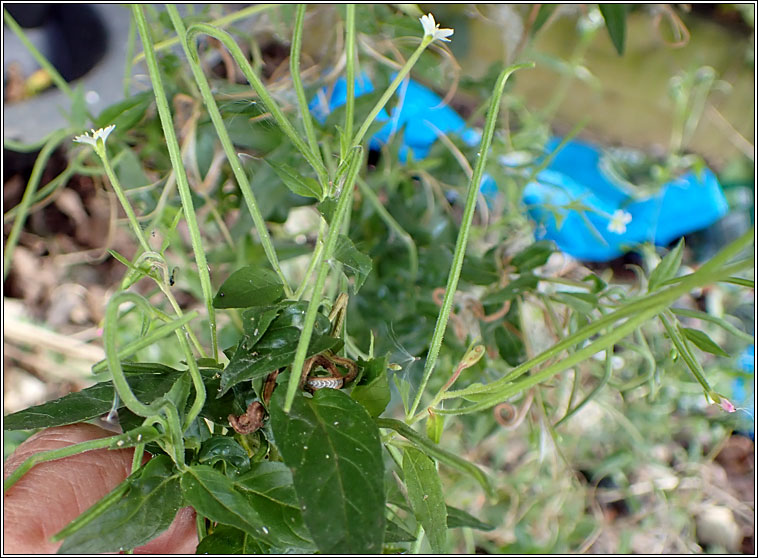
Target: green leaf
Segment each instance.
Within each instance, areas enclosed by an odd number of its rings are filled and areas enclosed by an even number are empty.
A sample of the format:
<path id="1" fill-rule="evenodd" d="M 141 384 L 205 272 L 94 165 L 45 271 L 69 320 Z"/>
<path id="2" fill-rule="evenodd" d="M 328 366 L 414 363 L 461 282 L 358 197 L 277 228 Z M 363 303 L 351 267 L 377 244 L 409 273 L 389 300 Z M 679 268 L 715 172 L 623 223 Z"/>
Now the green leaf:
<path id="1" fill-rule="evenodd" d="M 702 350 L 715 355 L 729 358 L 729 354 L 727 353 L 705 333 L 702 331 L 690 328 L 680 327 L 680 330 L 686 338 Z"/>
<path id="2" fill-rule="evenodd" d="M 227 436 L 217 435 L 208 439 L 203 442 L 198 455 L 198 461 L 202 464 L 213 465 L 219 461 L 227 462 L 236 469 L 244 471 L 250 468 L 250 460 L 246 450 L 232 438 Z"/>
<path id="3" fill-rule="evenodd" d="M 526 358 L 526 350 L 523 342 L 514 332 L 500 324 L 494 331 L 494 339 L 500 356 L 505 362 L 511 366 L 516 366 L 523 362 Z"/>
<path id="4" fill-rule="evenodd" d="M 372 268 L 372 262 L 369 256 L 359 251 L 347 236 L 340 234 L 337 240 L 334 257 L 343 264 L 346 275 L 354 277 L 353 293 L 357 293 L 365 281 Z"/>
<path id="5" fill-rule="evenodd" d="M 303 177 L 297 170 L 285 163 L 274 163 L 266 158 L 266 161 L 272 168 L 289 190 L 298 195 L 306 197 L 312 197 L 322 201 L 323 198 L 323 191 L 318 181 L 311 177 Z"/>
<path id="6" fill-rule="evenodd" d="M 271 407 L 271 424 L 277 447 L 291 471 L 304 519 L 319 550 L 324 554 L 373 554 L 382 552 L 385 524 L 384 466 L 378 429 L 364 408 L 340 390 L 321 389 L 311 398 L 301 394 L 296 396 L 289 414 L 282 410 L 284 390 L 275 391 Z"/>
<path id="7" fill-rule="evenodd" d="M 246 266 L 232 273 L 221 286 L 213 301 L 213 306 L 218 309 L 233 308 L 246 308 L 254 306 L 262 306 L 271 304 L 282 298 L 284 291 L 283 285 L 275 272 L 267 268 L 252 266 Z"/>
<path id="8" fill-rule="evenodd" d="M 534 290 L 538 286 L 539 280 L 533 273 L 526 273 L 513 280 L 504 288 L 487 295 L 482 299 L 482 304 L 486 306 L 496 304 L 502 304 L 507 301 L 512 300 L 521 294 Z"/>
<path id="9" fill-rule="evenodd" d="M 315 550 L 315 546 L 305 525 L 293 484 L 292 475 L 287 466 L 280 462 L 263 462 L 255 465 L 252 470 L 234 481 L 237 489 L 246 497 L 261 519 L 268 532 L 272 542 L 275 546 L 309 553 Z"/>
<path id="10" fill-rule="evenodd" d="M 103 128 L 112 124 L 119 130 L 127 130 L 132 128 L 135 124 L 141 120 L 145 113 L 153 98 L 152 92 L 143 92 L 106 107 L 94 121 L 94 128 Z"/>
<path id="11" fill-rule="evenodd" d="M 263 306 L 251 308 L 243 312 L 241 317 L 244 331 L 251 346 L 254 346 L 266 332 L 271 324 L 281 311 L 281 306 Z"/>
<path id="12" fill-rule="evenodd" d="M 517 254 L 511 259 L 510 264 L 514 266 L 519 273 L 523 273 L 545 264 L 548 260 L 550 256 L 555 250 L 555 244 L 551 241 L 542 240 L 532 244 Z"/>
<path id="13" fill-rule="evenodd" d="M 317 208 L 319 212 L 324 218 L 328 224 L 330 224 L 335 211 L 337 206 L 337 201 L 332 198 L 327 198 L 318 204 L 317 203 Z"/>
<path id="14" fill-rule="evenodd" d="M 481 521 L 467 512 L 458 508 L 448 505 L 447 508 L 447 527 L 450 528 L 467 527 L 485 531 L 489 531 L 494 530 L 495 526 Z"/>
<path id="15" fill-rule="evenodd" d="M 166 530 L 171 524 L 182 502 L 178 476 L 170 459 L 166 456 L 157 456 L 127 479 L 128 491 L 123 497 L 106 508 L 103 513 L 93 518 L 74 532 L 68 535 L 58 553 L 77 554 L 90 554 L 110 552 L 133 548 L 147 543 Z"/>
<path id="16" fill-rule="evenodd" d="M 628 5 L 620 4 L 599 4 L 598 6 L 604 18 L 607 29 L 614 46 L 619 55 L 623 55 L 625 43 L 626 19 L 628 9 Z"/>
<path id="17" fill-rule="evenodd" d="M 426 422 L 426 429 L 427 437 L 436 444 L 439 444 L 444 427 L 444 422 L 445 416 L 437 414 L 429 410 L 429 415 Z"/>
<path id="18" fill-rule="evenodd" d="M 416 518 L 423 527 L 430 543 L 432 553 L 439 554 L 444 553 L 447 535 L 447 511 L 444 499 L 442 484 L 433 461 L 418 449 L 408 447 L 404 449 L 403 464 L 403 474 L 410 504 Z"/>
<path id="19" fill-rule="evenodd" d="M 364 363 L 359 361 L 359 365 L 363 368 L 363 375 L 359 384 L 353 387 L 350 396 L 355 400 L 363 405 L 372 417 L 379 417 L 391 400 L 391 394 L 387 372 L 388 358 L 386 355 L 384 357 L 372 359 Z"/>
<path id="20" fill-rule="evenodd" d="M 665 256 L 651 273 L 648 282 L 648 291 L 651 292 L 663 283 L 675 276 L 681 265 L 684 242 L 683 237 L 676 246 Z"/>
<path id="21" fill-rule="evenodd" d="M 590 314 L 599 306 L 597 296 L 591 293 L 579 292 L 558 292 L 553 295 L 554 299 L 572 308 L 576 311 L 582 314 Z"/>
<path id="22" fill-rule="evenodd" d="M 385 533 L 385 543 L 412 542 L 416 540 L 415 536 L 404 528 L 392 520 L 387 520 L 387 527 Z"/>
<path id="23" fill-rule="evenodd" d="M 559 5 L 555 4 L 541 4 L 538 13 L 531 30 L 532 35 L 536 34 L 539 30 L 546 22 L 555 9 Z"/>
<path id="24" fill-rule="evenodd" d="M 231 526 L 220 524 L 215 527 L 213 533 L 202 539 L 195 550 L 195 554 L 200 555 L 221 555 L 244 554 L 267 554 L 270 548 L 241 530 Z"/>
<path id="25" fill-rule="evenodd" d="M 206 517 L 212 521 L 237 527 L 259 540 L 268 544 L 269 540 L 268 534 L 263 530 L 264 524 L 248 500 L 240 493 L 236 489 L 233 481 L 218 471 L 206 465 L 193 465 L 185 470 L 181 480 L 181 493 L 189 504 L 193 506 L 198 513 Z"/>
<path id="26" fill-rule="evenodd" d="M 5 416 L 3 425 L 5 430 L 21 430 L 54 427 L 86 421 L 104 415 L 111 410 L 114 400 L 114 390 L 111 382 L 102 382 L 78 392 L 71 393 L 58 399 L 51 401 Z M 184 373 L 159 365 L 155 372 L 130 372 L 129 363 L 124 363 L 124 371 L 135 395 L 141 402 L 148 404 L 168 391 L 176 380 Z M 124 405 L 119 402 L 119 408 Z"/>

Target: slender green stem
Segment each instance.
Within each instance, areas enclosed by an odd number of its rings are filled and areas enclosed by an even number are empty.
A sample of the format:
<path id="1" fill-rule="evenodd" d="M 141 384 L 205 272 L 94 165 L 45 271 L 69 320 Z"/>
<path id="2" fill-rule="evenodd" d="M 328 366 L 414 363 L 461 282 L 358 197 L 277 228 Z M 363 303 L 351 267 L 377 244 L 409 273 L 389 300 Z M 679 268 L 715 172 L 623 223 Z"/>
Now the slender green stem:
<path id="1" fill-rule="evenodd" d="M 183 327 L 189 322 L 198 316 L 198 312 L 193 310 L 180 318 L 155 328 L 148 336 L 138 338 L 124 345 L 117 353 L 117 359 L 121 362 L 143 348 L 153 345 L 156 341 Z M 106 359 L 93 365 L 92 370 L 93 374 L 105 371 L 109 367 Z"/>
<path id="2" fill-rule="evenodd" d="M 346 75 L 346 101 L 345 110 L 344 133 L 342 136 L 344 143 L 341 155 L 344 160 L 348 150 L 347 140 L 351 138 L 353 133 L 354 119 L 355 95 L 355 71 L 356 61 L 355 57 L 356 53 L 355 42 L 355 4 L 346 4 L 345 35 Z"/>
<path id="3" fill-rule="evenodd" d="M 607 349 L 605 361 L 604 374 L 602 378 L 586 396 L 575 406 L 566 412 L 564 416 L 553 425 L 553 428 L 556 428 L 565 422 L 585 406 L 589 402 L 593 399 L 598 392 L 608 383 L 611 377 L 613 369 L 612 364 L 612 353 L 610 349 Z"/>
<path id="4" fill-rule="evenodd" d="M 754 343 L 754 336 L 740 330 L 730 323 L 723 319 L 704 312 L 673 307 L 670 310 L 675 314 L 687 317 L 712 322 L 741 340 Z"/>
<path id="5" fill-rule="evenodd" d="M 196 41 L 188 39 L 182 19 L 174 5 L 167 5 L 167 11 L 179 36 L 183 38 L 181 42 L 190 66 L 218 136 L 246 203 L 265 253 L 270 263 L 284 285 L 286 295 L 291 297 L 292 291 L 282 270 L 272 241 L 247 176 L 224 124 L 223 119 L 212 93 L 209 83 L 200 66 Z"/>
<path id="6" fill-rule="evenodd" d="M 126 49 L 126 62 L 124 66 L 123 89 L 123 94 L 124 98 L 128 98 L 130 93 L 129 89 L 130 87 L 131 77 L 133 65 L 132 61 L 134 54 L 136 39 L 136 32 L 134 19 L 130 18 L 129 28 Z"/>
<path id="7" fill-rule="evenodd" d="M 114 436 L 87 441 L 57 449 L 38 453 L 28 458 L 4 480 L 4 494 L 25 474 L 37 464 L 72 456 L 79 453 L 99 449 L 124 449 L 138 444 L 156 440 L 160 435 L 153 427 L 140 427 L 127 433 Z"/>
<path id="8" fill-rule="evenodd" d="M 352 146 L 356 146 L 361 143 L 365 135 L 379 113 L 381 111 L 410 71 L 426 48 L 432 41 L 431 37 L 424 36 L 421 43 L 399 71 L 393 81 L 374 106 L 358 131 L 352 141 Z"/>
<path id="9" fill-rule="evenodd" d="M 131 412 L 143 417 L 158 415 L 164 403 L 160 402 L 146 405 L 139 401 L 131 390 L 123 371 L 116 347 L 116 333 L 118 321 L 118 308 L 122 303 L 131 302 L 149 314 L 152 308 L 147 300 L 138 294 L 129 292 L 121 292 L 114 295 L 106 306 L 103 341 L 108 367 L 111 373 L 114 386 L 120 398 Z"/>
<path id="10" fill-rule="evenodd" d="M 4 21 L 21 41 L 37 62 L 48 74 L 55 85 L 68 97 L 73 100 L 75 94 L 66 81 L 57 70 L 33 44 L 29 40 L 23 30 L 8 12 L 4 8 Z"/>
<path id="11" fill-rule="evenodd" d="M 329 262 L 333 255 L 342 222 L 349 210 L 356 178 L 363 161 L 363 149 L 358 146 L 351 155 L 350 165 L 343 182 L 338 204 L 329 227 L 322 256 L 319 260 L 319 269 L 313 291 L 305 315 L 302 332 L 297 347 L 290 374 L 283 410 L 288 413 L 294 399 L 311 337 L 323 289 L 329 269 Z"/>
<path id="12" fill-rule="evenodd" d="M 328 192 L 328 178 L 325 166 L 318 153 L 313 153 L 310 148 L 303 140 L 300 135 L 284 114 L 274 99 L 269 93 L 255 72 L 244 54 L 231 36 L 226 32 L 206 24 L 193 24 L 187 31 L 186 41 L 191 44 L 199 34 L 206 34 L 219 40 L 229 51 L 250 84 L 254 89 L 269 112 L 285 134 L 306 159 L 315 171 L 321 184 L 323 192 Z"/>
<path id="13" fill-rule="evenodd" d="M 195 399 L 190 409 L 186 414 L 184 423 L 182 427 L 182 432 L 186 431 L 200 413 L 206 401 L 206 390 L 204 382 L 186 337 L 182 332 L 177 331 L 177 336 L 186 358 L 190 374 L 196 393 Z"/>
<path id="14" fill-rule="evenodd" d="M 681 331 L 679 324 L 675 317 L 668 312 L 664 312 L 659 316 L 670 339 L 690 370 L 701 385 L 706 395 L 711 396 L 713 391 L 705 377 L 705 373 L 700 363 L 691 350 L 688 341 Z"/>
<path id="15" fill-rule="evenodd" d="M 719 268 L 711 266 L 712 262 L 719 263 L 724 252 L 733 252 L 735 248 L 750 241 L 752 237 L 745 235 L 726 248 L 685 280 L 674 286 L 654 292 L 626 304 L 617 310 L 591 322 L 580 330 L 564 339 L 542 353 L 511 370 L 507 376 L 486 385 L 478 384 L 459 390 L 448 391 L 442 399 L 497 392 L 520 376 L 578 344 L 583 342 L 604 329 L 610 328 L 621 319 L 630 318 L 634 319 L 642 312 L 652 309 L 654 315 L 661 311 L 684 294 L 695 288 L 717 281 L 720 277 L 727 276 L 737 270 L 745 269 L 754 264 L 751 259 Z M 610 331 L 593 343 L 594 350 L 587 353 L 587 357 L 604 349 L 609 345 L 606 341 L 617 336 Z M 560 370 L 570 367 L 566 366 Z"/>
<path id="16" fill-rule="evenodd" d="M 299 300 L 303 295 L 309 283 L 309 279 L 320 259 L 324 246 L 324 235 L 327 228 L 326 220 L 322 218 L 320 222 L 319 231 L 315 247 L 305 274 L 301 283 L 293 296 L 293 300 Z"/>
<path id="17" fill-rule="evenodd" d="M 175 174 L 185 216 L 190 234 L 202 290 L 208 312 L 213 358 L 218 360 L 218 347 L 215 312 L 212 302 L 213 298 L 209 267 L 207 262 L 200 232 L 195 213 L 190 190 L 175 131 L 168 102 L 163 85 L 149 30 L 144 15 L 141 5 L 132 5 L 132 10 L 140 33 L 159 114 L 171 161 Z"/>
<path id="18" fill-rule="evenodd" d="M 379 428 L 385 428 L 393 430 L 411 442 L 419 449 L 431 457 L 444 464 L 471 475 L 484 489 L 489 495 L 493 495 L 494 491 L 486 474 L 474 464 L 459 456 L 442 449 L 425 436 L 421 435 L 401 421 L 395 419 L 383 418 L 378 418 L 374 421 Z"/>
<path id="19" fill-rule="evenodd" d="M 119 181 L 111 165 L 106 152 L 104 149 L 101 158 L 106 174 L 110 181 L 114 191 L 125 213 L 134 233 L 138 240 L 144 252 L 150 252 L 151 248 L 143 231 L 137 219 L 133 209 L 121 186 Z M 96 152 L 101 155 L 97 149 Z"/>
<path id="20" fill-rule="evenodd" d="M 358 177 L 358 185 L 362 194 L 374 208 L 378 215 L 393 232 L 406 244 L 409 257 L 411 282 L 415 283 L 418 272 L 418 257 L 417 248 L 413 239 L 392 216 L 384 206 L 369 185 L 360 177 Z"/>
<path id="21" fill-rule="evenodd" d="M 301 117 L 310 149 L 314 154 L 320 157 L 321 155 L 313 125 L 312 116 L 309 109 L 300 73 L 300 59 L 304 21 L 306 9 L 306 5 L 302 4 L 297 5 L 296 17 L 290 53 L 290 72 L 294 88 L 297 98 Z"/>
<path id="22" fill-rule="evenodd" d="M 414 555 L 421 553 L 421 545 L 423 544 L 424 536 L 424 530 L 422 525 L 419 522 L 415 531 L 415 540 L 413 541 L 409 550 L 409 554 Z"/>
<path id="23" fill-rule="evenodd" d="M 238 10 L 232 13 L 212 21 L 209 24 L 216 27 L 223 27 L 234 22 L 278 6 L 278 4 L 260 4 Z M 154 52 L 162 51 L 180 43 L 180 37 L 174 37 L 154 44 Z M 133 65 L 145 58 L 145 53 L 143 52 L 137 55 L 132 62 Z"/>
<path id="24" fill-rule="evenodd" d="M 72 160 L 62 172 L 37 191 L 34 195 L 28 210 L 29 214 L 50 202 L 45 199 L 52 195 L 60 186 L 65 185 L 70 177 L 79 171 L 79 164 L 83 158 L 87 155 L 83 150 Z M 20 213 L 21 207 L 21 203 L 7 211 L 3 216 L 3 222 L 6 223 L 12 222 L 15 217 Z M 102 170 L 97 173 L 101 174 Z"/>
<path id="25" fill-rule="evenodd" d="M 26 189 L 17 210 L 18 215 L 14 222 L 5 245 L 3 277 L 5 279 L 10 269 L 15 248 L 24 225 L 33 199 L 42 177 L 43 172 L 49 159 L 62 141 L 68 136 L 68 130 L 60 130 L 50 136 L 48 141 L 42 149 L 34 164 Z"/>
<path id="26" fill-rule="evenodd" d="M 443 301 L 432 338 L 424 369 L 422 380 L 406 418 L 410 420 L 417 410 L 426 387 L 434 369 L 446 329 L 463 263 L 469 234 L 473 217 L 476 207 L 478 193 L 498 117 L 503 90 L 508 77 L 517 69 L 533 67 L 532 63 L 511 66 L 502 71 L 495 86 L 488 113 L 479 150 L 477 162 L 470 183 L 460 229 L 458 235 Z"/>

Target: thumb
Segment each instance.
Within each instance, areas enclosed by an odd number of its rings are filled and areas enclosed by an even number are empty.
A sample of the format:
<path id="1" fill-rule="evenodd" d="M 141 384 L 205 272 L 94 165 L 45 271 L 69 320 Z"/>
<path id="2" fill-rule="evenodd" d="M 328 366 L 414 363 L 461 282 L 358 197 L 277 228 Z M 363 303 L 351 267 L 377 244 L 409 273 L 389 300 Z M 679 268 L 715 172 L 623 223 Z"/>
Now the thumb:
<path id="1" fill-rule="evenodd" d="M 123 481 L 130 473 L 133 453 L 132 449 L 116 450 L 98 449 L 53 461 L 37 464 L 5 493 L 3 515 L 4 553 L 50 554 L 56 552 L 63 542 L 51 542 L 50 538 Z M 92 425 L 82 423 L 43 430 L 24 441 L 5 463 L 4 476 L 8 476 L 26 459 L 34 454 L 108 436 L 114 434 Z M 193 553 L 198 542 L 195 527 L 193 509 L 181 509 L 169 529 L 145 546 L 134 550 L 158 553 Z"/>

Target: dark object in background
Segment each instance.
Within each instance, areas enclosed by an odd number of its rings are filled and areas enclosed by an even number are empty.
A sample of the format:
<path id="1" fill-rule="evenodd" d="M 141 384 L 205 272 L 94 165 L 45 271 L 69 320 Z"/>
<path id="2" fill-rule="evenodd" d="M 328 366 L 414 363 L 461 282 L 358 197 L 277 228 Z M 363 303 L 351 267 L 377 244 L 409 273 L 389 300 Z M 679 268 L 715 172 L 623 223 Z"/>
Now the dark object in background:
<path id="1" fill-rule="evenodd" d="M 47 43 L 46 53 L 50 61 L 66 81 L 70 82 L 83 76 L 97 64 L 104 56 L 108 46 L 108 41 L 103 22 L 92 7 L 85 4 L 65 3 L 61 4 L 9 4 L 5 7 L 14 19 L 24 28 L 44 27 L 45 36 Z"/>

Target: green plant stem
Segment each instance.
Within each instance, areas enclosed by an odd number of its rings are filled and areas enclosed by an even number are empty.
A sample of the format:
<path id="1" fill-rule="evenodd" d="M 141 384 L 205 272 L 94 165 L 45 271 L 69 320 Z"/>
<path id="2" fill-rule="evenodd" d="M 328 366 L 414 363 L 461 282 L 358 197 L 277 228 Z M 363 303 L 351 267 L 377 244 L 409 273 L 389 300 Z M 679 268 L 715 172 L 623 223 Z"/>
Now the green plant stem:
<path id="1" fill-rule="evenodd" d="M 390 230 L 396 234 L 406 244 L 409 257 L 411 282 L 415 283 L 418 272 L 418 257 L 417 248 L 413 239 L 392 216 L 384 206 L 369 185 L 359 176 L 357 182 L 362 194 L 374 208 L 378 215 L 383 220 Z"/>
<path id="2" fill-rule="evenodd" d="M 63 171 L 37 191 L 34 195 L 27 213 L 31 213 L 49 203 L 46 199 L 50 196 L 60 187 L 66 184 L 71 176 L 79 171 L 79 164 L 86 155 L 86 152 L 82 151 L 71 161 Z M 7 211 L 3 216 L 3 223 L 10 223 L 20 213 L 21 207 L 21 203 Z M 98 174 L 102 173 L 101 169 Z"/>
<path id="3" fill-rule="evenodd" d="M 43 172 L 49 159 L 62 141 L 68 136 L 68 130 L 61 130 L 51 135 L 36 160 L 34 165 L 22 199 L 18 206 L 17 215 L 7 239 L 4 251 L 3 278 L 5 279 L 9 273 L 15 249 L 21 232 L 26 221 L 31 204 L 42 177 Z"/>
<path id="4" fill-rule="evenodd" d="M 322 254 L 319 260 L 319 269 L 313 291 L 305 315 L 302 332 L 299 339 L 288 382 L 285 403 L 283 407 L 284 412 L 288 413 L 290 409 L 296 393 L 320 302 L 320 299 L 329 269 L 329 264 L 334 252 L 341 225 L 349 211 L 356 178 L 363 161 L 363 148 L 357 147 L 351 155 L 352 158 L 342 185 L 337 207 L 331 221 Z"/>
<path id="5" fill-rule="evenodd" d="M 321 155 L 313 125 L 312 116 L 309 109 L 300 73 L 300 59 L 304 21 L 306 9 L 306 5 L 298 3 L 297 7 L 296 16 L 290 53 L 290 72 L 295 92 L 297 97 L 300 113 L 309 147 L 313 154 L 320 157 Z"/>
<path id="6" fill-rule="evenodd" d="M 173 169 L 175 174 L 185 216 L 190 234 L 202 290 L 208 312 L 213 358 L 218 360 L 218 347 L 215 312 L 212 302 L 213 296 L 209 270 L 193 204 L 186 173 L 184 168 L 167 98 L 163 86 L 147 23 L 141 5 L 132 5 L 132 10 L 140 33 L 158 110 Z"/>
<path id="7" fill-rule="evenodd" d="M 196 397 L 190 409 L 187 413 L 182 428 L 182 432 L 186 431 L 192 423 L 199 415 L 205 403 L 207 394 L 204 382 L 188 341 L 183 332 L 177 331 L 176 333 L 188 364 L 189 371 L 193 386 L 196 392 Z"/>
<path id="8" fill-rule="evenodd" d="M 181 43 L 197 84 L 218 136 L 246 203 L 265 253 L 270 263 L 282 282 L 287 296 L 291 296 L 292 292 L 287 280 L 282 270 L 272 241 L 247 176 L 224 124 L 223 119 L 212 93 L 207 79 L 200 67 L 196 41 L 189 41 L 181 18 L 175 6 L 170 4 L 165 7 L 178 34 L 183 39 Z"/>
<path id="9" fill-rule="evenodd" d="M 419 449 L 429 456 L 446 465 L 471 475 L 484 489 L 490 496 L 495 494 L 486 474 L 473 464 L 459 456 L 446 451 L 442 449 L 426 437 L 421 435 L 401 421 L 395 419 L 383 418 L 378 418 L 374 421 L 379 428 L 384 428 L 393 430 L 411 442 Z"/>
<path id="10" fill-rule="evenodd" d="M 124 345 L 117 353 L 117 358 L 120 362 L 124 360 L 140 350 L 154 344 L 158 340 L 183 327 L 189 322 L 198 316 L 198 312 L 193 310 L 180 318 L 160 326 L 156 328 L 147 336 L 136 339 Z M 92 370 L 93 374 L 105 371 L 109 367 L 106 359 L 93 365 Z"/>
<path id="11" fill-rule="evenodd" d="M 348 151 L 347 141 L 352 137 L 354 122 L 355 92 L 355 69 L 356 61 L 355 56 L 356 52 L 355 45 L 355 4 L 346 4 L 345 33 L 346 78 L 346 98 L 345 111 L 344 134 L 340 137 L 344 139 L 341 156 L 344 160 Z"/>
<path id="12" fill-rule="evenodd" d="M 606 356 L 605 361 L 604 374 L 602 378 L 586 396 L 575 406 L 567 411 L 565 415 L 552 426 L 556 428 L 569 419 L 580 410 L 595 397 L 598 392 L 608 383 L 611 377 L 613 369 L 612 364 L 612 354 L 610 350 L 606 350 Z"/>
<path id="13" fill-rule="evenodd" d="M 413 402 L 406 417 L 410 421 L 418 408 L 429 380 L 433 372 L 446 329 L 463 263 L 469 234 L 473 217 L 476 207 L 477 197 L 499 113 L 501 99 L 505 84 L 509 76 L 518 69 L 534 67 L 532 63 L 526 63 L 509 67 L 502 71 L 496 83 L 486 121 L 474 171 L 469 184 L 467 197 L 461 224 L 457 239 L 442 305 L 438 316 L 425 365 L 421 382 Z"/>
<path id="14" fill-rule="evenodd" d="M 408 74 L 426 48 L 432 41 L 431 37 L 424 36 L 421 43 L 399 71 L 393 81 L 374 106 L 358 131 L 352 140 L 352 146 L 354 147 L 360 144 L 372 123 Z"/>
<path id="15" fill-rule="evenodd" d="M 327 192 L 329 183 L 326 169 L 318 153 L 313 153 L 310 148 L 303 140 L 300 135 L 281 110 L 275 100 L 269 93 L 232 37 L 226 32 L 206 24 L 194 24 L 188 29 L 186 41 L 191 44 L 199 33 L 206 34 L 219 40 L 229 51 L 250 84 L 254 89 L 269 112 L 287 137 L 302 154 L 315 171 L 321 184 L 323 192 Z"/>
<path id="16" fill-rule="evenodd" d="M 134 19 L 130 17 L 128 36 L 126 48 L 126 56 L 125 58 L 126 62 L 124 66 L 123 89 L 123 94 L 124 98 L 128 98 L 131 95 L 129 90 L 131 79 L 133 64 L 132 60 L 134 56 L 134 52 L 136 40 L 136 32 Z"/>
<path id="17" fill-rule="evenodd" d="M 106 151 L 100 156 L 107 176 L 132 228 L 133 232 L 138 240 L 144 252 L 150 252 L 151 248 L 147 240 L 143 230 L 140 226 L 132 207 L 122 188 L 118 179 L 110 163 Z"/>
<path id="18" fill-rule="evenodd" d="M 4 8 L 4 21 L 21 41 L 37 62 L 47 73 L 56 87 L 62 91 L 66 96 L 73 100 L 74 96 L 74 92 L 66 81 L 57 70 L 33 44 L 29 40 L 23 30 L 8 12 Z"/>
<path id="19" fill-rule="evenodd" d="M 208 24 L 217 27 L 223 27 L 234 22 L 267 10 L 278 6 L 278 4 L 260 4 L 242 9 L 212 21 Z M 162 51 L 180 43 L 180 37 L 175 37 L 158 42 L 154 46 L 154 52 Z M 145 58 L 145 53 L 141 52 L 132 60 L 132 66 Z"/>
<path id="20" fill-rule="evenodd" d="M 687 281 L 645 297 L 597 320 L 530 360 L 515 368 L 505 377 L 486 385 L 476 384 L 460 390 L 447 392 L 441 396 L 439 400 L 459 397 L 470 398 L 475 395 L 476 404 L 453 410 L 435 409 L 439 414 L 464 414 L 489 408 L 510 397 L 541 382 L 562 371 L 575 365 L 596 353 L 606 349 L 630 334 L 644 322 L 656 316 L 677 299 L 694 288 L 717 281 L 720 276 L 728 275 L 753 263 L 752 261 L 739 262 L 720 268 L 706 267 L 719 260 L 722 253 L 732 251 L 738 245 L 743 245 L 753 237 L 743 236 L 702 267 Z M 599 338 L 594 342 L 536 373 L 519 381 L 513 381 L 518 377 L 575 345 L 584 341 L 599 331 L 611 327 L 610 331 Z M 423 419 L 426 413 L 421 412 L 414 417 L 413 422 Z M 612 324 L 623 318 L 629 319 L 618 327 Z M 435 399 L 430 406 L 436 405 L 439 401 Z"/>
<path id="21" fill-rule="evenodd" d="M 688 341 L 681 332 L 678 322 L 674 316 L 669 312 L 664 312 L 659 316 L 668 335 L 675 347 L 677 351 L 682 357 L 688 367 L 702 387 L 707 397 L 712 396 L 713 391 L 705 377 L 705 373 L 699 361 L 691 351 Z"/>
<path id="22" fill-rule="evenodd" d="M 424 536 L 424 531 L 423 526 L 419 523 L 416 528 L 415 535 L 415 540 L 413 541 L 409 550 L 409 554 L 414 555 L 421 553 L 421 545 L 423 544 Z"/>
<path id="23" fill-rule="evenodd" d="M 124 434 L 82 442 L 57 449 L 38 453 L 28 458 L 4 480 L 4 494 L 25 474 L 37 464 L 72 456 L 79 453 L 99 449 L 124 449 L 142 443 L 156 440 L 160 434 L 153 428 L 143 426 Z"/>
<path id="24" fill-rule="evenodd" d="M 326 220 L 322 218 L 319 226 L 319 230 L 313 254 L 312 255 L 308 267 L 301 283 L 293 296 L 293 300 L 299 300 L 303 295 L 310 281 L 308 281 L 320 259 L 324 246 L 324 235 L 327 228 Z"/>
<path id="25" fill-rule="evenodd" d="M 750 343 L 754 343 L 754 336 L 740 330 L 725 320 L 712 315 L 705 312 L 690 310 L 682 308 L 671 308 L 671 311 L 675 314 L 687 317 L 712 322 L 728 332 L 742 340 Z"/>

